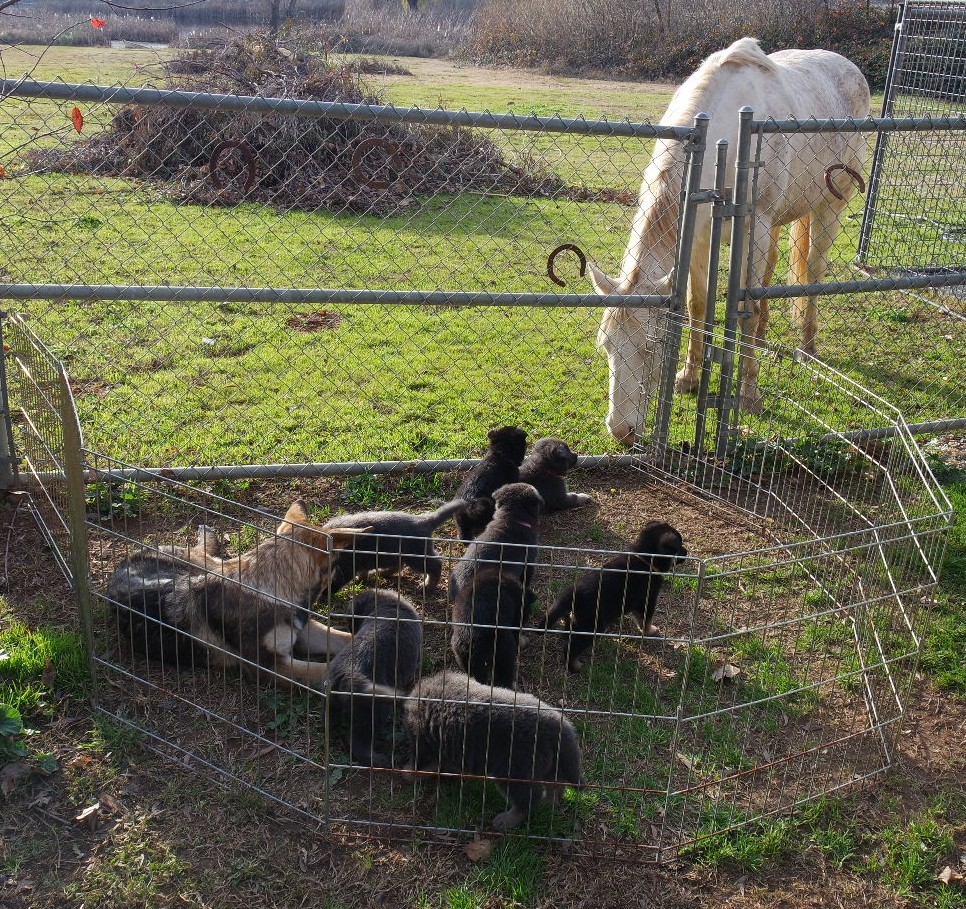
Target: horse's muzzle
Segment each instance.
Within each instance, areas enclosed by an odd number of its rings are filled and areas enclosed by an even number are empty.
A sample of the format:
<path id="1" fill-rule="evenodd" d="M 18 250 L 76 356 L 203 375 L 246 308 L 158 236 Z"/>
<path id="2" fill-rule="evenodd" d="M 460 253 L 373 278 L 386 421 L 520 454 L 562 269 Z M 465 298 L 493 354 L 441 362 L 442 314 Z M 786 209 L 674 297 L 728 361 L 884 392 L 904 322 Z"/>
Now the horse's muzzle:
<path id="1" fill-rule="evenodd" d="M 623 418 L 611 414 L 607 416 L 606 425 L 611 435 L 619 442 L 627 447 L 631 447 L 635 444 L 637 437 L 637 429 L 626 422 Z"/>

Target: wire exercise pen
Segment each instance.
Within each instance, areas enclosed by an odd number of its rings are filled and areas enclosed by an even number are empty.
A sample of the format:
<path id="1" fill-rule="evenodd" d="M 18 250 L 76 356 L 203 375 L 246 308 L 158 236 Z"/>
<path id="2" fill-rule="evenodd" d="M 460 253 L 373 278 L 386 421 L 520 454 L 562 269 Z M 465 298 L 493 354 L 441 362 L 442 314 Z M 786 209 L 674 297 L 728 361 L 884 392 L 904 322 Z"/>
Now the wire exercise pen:
<path id="1" fill-rule="evenodd" d="M 639 447 L 621 460 L 637 511 L 598 530 L 600 545 L 573 546 L 573 525 L 548 519 L 542 544 L 534 547 L 534 589 L 541 607 L 623 547 L 641 513 L 664 513 L 681 526 L 692 554 L 669 573 L 660 607 L 665 638 L 646 641 L 626 623 L 600 634 L 589 667 L 570 678 L 562 661 L 564 630 L 534 634 L 518 659 L 527 689 L 550 711 L 561 709 L 579 731 L 586 787 L 538 810 L 522 832 L 597 853 L 625 843 L 644 857 L 663 859 L 707 837 L 873 777 L 888 769 L 951 512 L 900 412 L 834 368 L 810 358 L 795 359 L 781 341 L 760 350 L 762 414 L 733 412 L 726 388 L 709 408 L 669 393 L 684 326 L 672 317 L 661 340 L 664 351 L 658 393 Z M 206 666 L 191 673 L 137 659 L 107 586 L 112 570 L 142 547 L 190 546 L 198 525 L 213 526 L 231 556 L 268 546 L 292 491 L 274 486 L 267 508 L 241 504 L 239 487 L 197 487 L 195 480 L 265 476 L 309 478 L 313 474 L 420 466 L 427 471 L 470 463 L 437 436 L 416 445 L 411 438 L 368 433 L 349 457 L 314 465 L 258 431 L 277 418 L 246 400 L 235 361 L 272 348 L 255 340 L 254 311 L 230 307 L 267 301 L 273 322 L 358 320 L 377 337 L 374 312 L 405 320 L 411 310 L 480 334 L 511 363 L 519 345 L 499 346 L 501 336 L 532 340 L 535 353 L 516 375 L 536 369 L 539 336 L 571 338 L 576 349 L 558 371 L 538 372 L 511 400 L 531 423 L 609 456 L 572 404 L 579 390 L 606 384 L 591 340 L 598 297 L 545 291 L 544 251 L 519 255 L 512 230 L 497 259 L 511 274 L 529 256 L 529 269 L 505 279 L 492 260 L 443 291 L 432 267 L 406 275 L 407 289 L 374 290 L 361 270 L 347 289 L 312 290 L 318 259 L 303 269 L 304 287 L 276 273 L 267 286 L 221 286 L 245 258 L 238 245 L 198 283 L 196 265 L 158 260 L 150 265 L 155 284 L 117 283 L 98 257 L 100 222 L 93 245 L 51 277 L 25 254 L 3 296 L 28 301 L 26 314 L 4 318 L 5 359 L 12 395 L 13 434 L 22 473 L 32 475 L 34 506 L 76 588 L 96 676 L 98 708 L 183 763 L 245 784 L 334 831 L 443 836 L 476 831 L 506 805 L 491 782 L 445 771 L 413 783 L 399 768 L 366 768 L 347 760 L 344 729 L 333 722 L 328 698 L 304 685 L 287 686 L 272 668 L 250 666 L 255 678 Z M 662 136 L 660 128 L 392 110 L 377 111 L 376 124 L 425 121 L 532 130 L 536 147 L 570 131 L 606 138 L 597 150 L 612 156 L 611 142 Z M 424 592 L 404 571 L 390 585 L 417 605 L 423 642 L 420 681 L 454 665 L 447 643 L 455 623 L 444 595 Z M 292 396 L 292 424 L 309 414 L 323 447 L 333 433 L 361 434 L 355 411 L 328 406 L 328 390 L 298 388 L 291 379 L 262 389 L 263 398 Z M 239 101 L 72 86 L 20 86 L 27 97 L 167 104 L 237 106 Z M 594 215 L 571 223 L 592 235 L 626 234 L 627 212 L 613 213 L 613 185 L 579 186 Z M 61 239 L 102 209 L 97 184 L 92 195 L 55 196 L 63 219 L 47 219 Z M 206 471 L 220 451 L 198 443 L 198 426 L 277 467 L 260 473 L 244 464 Z M 728 322 L 706 339 L 706 373 L 721 381 L 720 362 L 750 354 Z M 152 375 L 171 381 L 180 342 L 218 355 L 192 364 L 171 407 Z M 345 632 L 352 621 L 352 588 L 313 607 L 320 619 Z M 33 166 L 5 190 L 42 194 L 60 180 L 89 181 Z M 124 371 L 143 377 L 134 402 L 156 401 L 147 423 L 111 407 L 139 384 L 124 388 Z M 244 198 L 252 173 L 245 154 L 238 146 L 222 188 Z M 364 246 L 346 224 L 370 241 L 379 231 L 364 214 L 340 223 L 344 250 Z M 374 111 L 257 100 L 267 109 L 372 117 Z M 682 183 L 683 234 L 693 205 L 728 202 Z M 98 329 L 92 352 L 70 343 L 74 318 Z M 163 322 L 159 303 L 139 315 L 115 300 L 169 300 L 174 322 Z M 687 145 L 692 178 L 700 144 L 697 126 L 665 135 Z M 400 422 L 389 388 L 365 391 L 391 418 L 379 426 Z M 196 417 L 186 403 L 209 400 L 225 391 L 228 407 Z M 666 296 L 620 302 L 681 308 L 681 284 Z M 447 566 L 459 561 L 463 546 L 446 536 L 435 541 Z M 317 374 L 318 345 L 295 354 L 303 376 Z M 437 357 L 446 348 L 414 329 L 408 343 Z M 456 197 L 431 191 L 432 220 L 443 219 Z M 813 127 L 745 120 L 749 134 Z M 893 280 L 847 287 L 857 297 L 902 286 Z M 481 383 L 481 399 L 500 400 L 507 390 L 490 376 Z M 842 249 L 822 293 L 833 293 L 847 265 Z M 470 321 L 469 304 L 504 316 L 501 322 Z M 557 389 L 540 409 L 519 403 L 550 385 Z M 327 366 L 349 350 L 329 331 Z M 340 504 L 318 491 L 319 522 Z M 397 727 L 389 748 L 400 761 L 407 752 Z M 344 372 L 335 383 L 360 391 L 358 373 Z M 412 457 L 378 466 L 395 444 Z M 541 211 L 544 197 L 527 184 L 525 202 Z M 525 208 L 523 227 L 539 228 L 533 209 Z M 396 712 L 419 699 L 399 694 Z M 402 233 L 415 213 L 392 225 Z M 473 205 L 492 204 L 484 189 Z"/>

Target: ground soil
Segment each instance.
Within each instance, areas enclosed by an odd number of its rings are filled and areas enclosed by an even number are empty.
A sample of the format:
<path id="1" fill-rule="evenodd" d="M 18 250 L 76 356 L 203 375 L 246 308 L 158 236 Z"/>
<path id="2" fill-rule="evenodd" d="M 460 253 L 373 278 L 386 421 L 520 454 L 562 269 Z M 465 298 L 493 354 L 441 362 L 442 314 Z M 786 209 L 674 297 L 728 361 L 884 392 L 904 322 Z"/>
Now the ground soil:
<path id="1" fill-rule="evenodd" d="M 318 905 L 373 907 L 444 904 L 448 890 L 478 880 L 483 866 L 470 860 L 463 842 L 419 844 L 340 838 L 305 825 L 293 814 L 245 790 L 218 784 L 196 766 L 169 761 L 133 743 L 98 744 L 90 706 L 67 697 L 55 700 L 53 716 L 31 743 L 57 755 L 58 769 L 48 776 L 36 773 L 21 781 L 4 800 L 0 823 L 0 907 L 99 905 L 297 906 Z M 816 851 L 807 850 L 769 861 L 760 872 L 679 862 L 659 866 L 638 863 L 632 849 L 585 859 L 567 854 L 567 848 L 550 845 L 531 904 L 550 907 L 686 907 L 726 904 L 738 907 L 900 906 L 908 903 L 856 861 L 839 870 Z M 870 845 L 877 831 L 932 806 L 938 793 L 962 793 L 966 769 L 966 703 L 939 693 L 920 678 L 912 685 L 893 769 L 885 779 L 854 796 L 850 804 Z M 605 548 L 627 538 L 644 518 L 670 513 L 685 527 L 692 551 L 708 555 L 750 546 L 757 537 L 749 527 L 735 521 L 728 538 L 712 505 L 685 501 L 626 471 L 588 473 L 577 487 L 591 491 L 601 504 L 592 516 L 575 512 L 556 519 L 547 543 L 573 542 L 578 526 L 595 526 Z M 5 582 L 9 616 L 31 625 L 77 627 L 71 593 L 27 511 L 8 502 L 0 520 L 5 547 Z M 338 503 L 342 484 L 320 480 L 298 490 L 311 500 Z M 292 496 L 290 483 L 246 493 L 258 505 Z M 147 893 L 130 867 L 150 866 L 156 886 Z M 512 905 L 510 897 L 496 886 L 485 906 Z M 966 851 L 961 826 L 958 854 Z"/>

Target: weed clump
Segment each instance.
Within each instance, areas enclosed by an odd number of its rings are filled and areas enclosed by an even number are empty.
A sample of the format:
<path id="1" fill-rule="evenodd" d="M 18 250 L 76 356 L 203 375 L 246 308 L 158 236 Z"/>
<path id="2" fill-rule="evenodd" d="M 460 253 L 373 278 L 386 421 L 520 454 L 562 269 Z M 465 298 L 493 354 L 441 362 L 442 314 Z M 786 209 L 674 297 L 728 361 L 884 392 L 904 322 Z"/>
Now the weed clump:
<path id="1" fill-rule="evenodd" d="M 220 206 L 255 201 L 282 210 L 328 211 L 388 215 L 404 210 L 422 196 L 471 190 L 524 195 L 556 195 L 566 190 L 560 178 L 545 171 L 508 162 L 492 140 L 469 128 L 377 121 L 366 115 L 365 107 L 380 105 L 380 99 L 365 88 L 355 66 L 331 66 L 321 54 L 289 49 L 256 32 L 216 46 L 185 50 L 167 65 L 166 88 L 188 91 L 342 103 L 360 106 L 360 119 L 230 110 L 128 104 L 119 110 L 106 131 L 63 148 L 30 153 L 33 166 L 44 169 L 159 182 L 165 195 L 184 203 Z"/>

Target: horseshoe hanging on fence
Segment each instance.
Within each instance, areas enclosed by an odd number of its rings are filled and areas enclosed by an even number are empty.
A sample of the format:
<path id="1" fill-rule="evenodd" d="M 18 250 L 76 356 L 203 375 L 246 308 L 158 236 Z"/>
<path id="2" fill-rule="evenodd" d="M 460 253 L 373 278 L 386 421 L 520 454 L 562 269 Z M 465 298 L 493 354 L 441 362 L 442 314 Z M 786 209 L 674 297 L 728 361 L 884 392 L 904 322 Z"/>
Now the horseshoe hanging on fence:
<path id="1" fill-rule="evenodd" d="M 840 163 L 828 167 L 824 173 L 825 183 L 830 193 L 838 199 L 844 202 L 845 198 L 837 189 L 833 184 L 831 180 L 832 175 L 835 171 L 842 170 L 855 182 L 859 189 L 859 193 L 865 193 L 866 189 L 866 185 L 864 179 L 857 171 L 850 167 Z"/>
<path id="2" fill-rule="evenodd" d="M 364 140 L 358 144 L 352 156 L 351 163 L 352 172 L 359 184 L 378 191 L 384 191 L 390 188 L 397 181 L 406 164 L 398 144 L 387 140 L 374 138 Z M 381 148 L 385 150 L 388 157 L 386 162 L 396 170 L 396 177 L 392 180 L 382 180 L 365 173 L 361 167 L 362 161 L 368 152 L 375 148 Z"/>
<path id="3" fill-rule="evenodd" d="M 566 282 L 557 277 L 554 270 L 554 263 L 557 256 L 564 251 L 572 251 L 579 257 L 580 267 L 579 272 L 579 276 L 584 276 L 586 272 L 586 256 L 578 246 L 568 243 L 557 246 L 549 255 L 547 261 L 547 273 L 549 278 L 556 284 L 562 287 L 566 286 Z"/>
<path id="4" fill-rule="evenodd" d="M 217 145 L 212 152 L 209 163 L 210 179 L 215 188 L 219 190 L 223 189 L 225 185 L 218 173 L 218 167 L 223 156 L 228 150 L 237 149 L 241 154 L 247 170 L 246 180 L 244 186 L 244 193 L 247 194 L 254 186 L 257 175 L 256 161 L 254 151 L 246 141 L 240 140 L 224 140 Z"/>

